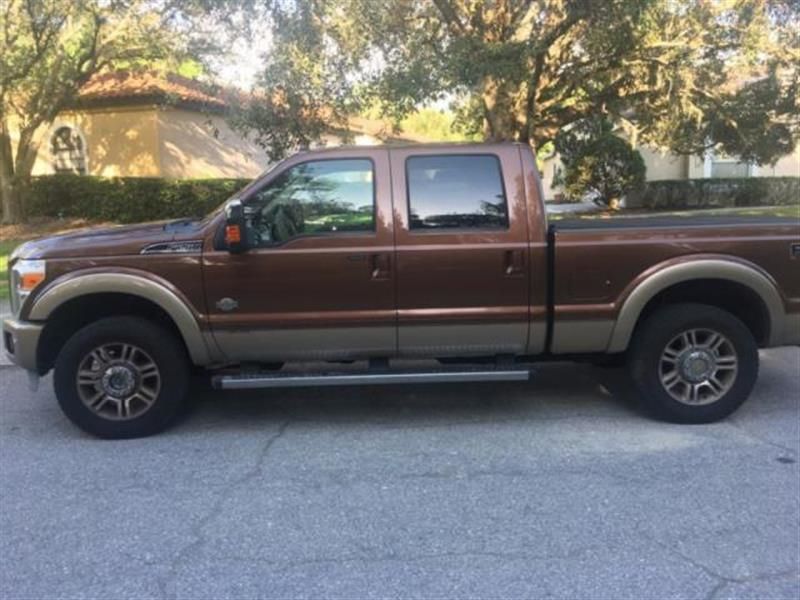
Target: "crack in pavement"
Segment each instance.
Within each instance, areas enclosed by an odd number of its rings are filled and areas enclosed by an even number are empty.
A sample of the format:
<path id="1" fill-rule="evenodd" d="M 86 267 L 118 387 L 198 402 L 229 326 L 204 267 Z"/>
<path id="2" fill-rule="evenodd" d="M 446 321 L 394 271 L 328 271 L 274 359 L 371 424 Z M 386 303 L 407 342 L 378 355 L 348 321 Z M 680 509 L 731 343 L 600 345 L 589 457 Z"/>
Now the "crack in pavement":
<path id="1" fill-rule="evenodd" d="M 748 430 L 732 421 L 728 421 L 726 424 L 737 431 L 742 435 L 756 442 L 777 448 L 789 453 L 793 456 L 797 456 L 797 450 L 770 440 L 756 434 Z"/>
<path id="2" fill-rule="evenodd" d="M 800 570 L 793 569 L 787 571 L 772 573 L 768 573 L 760 574 L 744 578 L 738 578 L 722 581 L 712 589 L 705 600 L 716 600 L 725 588 L 731 585 L 735 585 L 761 581 L 771 581 L 791 578 L 794 577 L 800 579 Z"/>
<path id="3" fill-rule="evenodd" d="M 300 560 L 277 560 L 248 556 L 228 556 L 228 560 L 243 562 L 248 562 L 274 566 L 281 572 L 300 567 L 316 565 L 343 565 L 351 563 L 374 564 L 389 562 L 407 563 L 444 558 L 494 558 L 508 560 L 566 560 L 574 558 L 583 554 L 585 550 L 581 549 L 570 553 L 540 555 L 524 552 L 497 552 L 482 550 L 477 550 L 438 552 L 426 554 L 400 555 L 391 553 L 374 556 L 358 556 L 354 555 L 341 557 L 329 558 L 324 557 Z"/>
<path id="4" fill-rule="evenodd" d="M 678 557 L 685 562 L 702 571 L 718 583 L 708 592 L 705 600 L 715 600 L 726 587 L 731 585 L 748 583 L 755 581 L 766 581 L 794 576 L 800 577 L 800 570 L 794 569 L 772 573 L 765 573 L 744 577 L 731 577 L 722 574 L 702 563 L 685 554 L 673 546 L 665 543 L 646 534 L 642 533 L 642 537 Z"/>
<path id="5" fill-rule="evenodd" d="M 263 473 L 264 466 L 271 450 L 277 440 L 281 438 L 289 427 L 291 420 L 287 420 L 279 426 L 278 431 L 267 439 L 252 467 L 241 476 L 224 488 L 205 515 L 200 518 L 191 528 L 191 533 L 195 539 L 178 550 L 171 561 L 166 574 L 161 577 L 158 583 L 158 587 L 161 597 L 166 599 L 178 597 L 174 594 L 169 594 L 168 586 L 175 578 L 180 564 L 184 562 L 195 552 L 208 542 L 203 530 L 210 522 L 221 514 L 225 503 L 231 498 L 238 489 Z"/>

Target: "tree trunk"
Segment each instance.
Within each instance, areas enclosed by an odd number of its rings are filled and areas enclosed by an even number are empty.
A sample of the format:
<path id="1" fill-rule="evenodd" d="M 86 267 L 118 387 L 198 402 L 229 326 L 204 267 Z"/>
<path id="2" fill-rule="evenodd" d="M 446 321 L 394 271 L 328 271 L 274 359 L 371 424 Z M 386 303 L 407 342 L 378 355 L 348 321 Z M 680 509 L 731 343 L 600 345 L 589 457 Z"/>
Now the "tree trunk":
<path id="1" fill-rule="evenodd" d="M 16 158 L 12 150 L 9 122 L 4 118 L 0 118 L 0 205 L 2 209 L 2 224 L 14 224 L 22 222 L 24 215 L 22 200 L 24 189 L 28 186 L 38 150 L 38 145 L 35 141 L 35 128 L 30 127 L 22 130 L 18 141 Z"/>
<path id="2" fill-rule="evenodd" d="M 7 121 L 3 116 L 0 120 L 0 205 L 2 209 L 2 223 L 7 224 L 17 223 L 20 219 L 19 195 L 15 184 L 14 163 L 9 129 Z"/>
<path id="3" fill-rule="evenodd" d="M 0 183 L 0 194 L 2 206 L 2 224 L 15 224 L 21 222 L 22 218 L 19 186 L 12 181 L 6 181 L 4 177 Z"/>
<path id="4" fill-rule="evenodd" d="M 482 97 L 484 109 L 484 132 L 486 141 L 515 141 L 519 139 L 519 124 L 517 120 L 514 103 L 514 90 L 511 84 L 496 81 L 493 77 L 485 77 L 482 86 Z"/>

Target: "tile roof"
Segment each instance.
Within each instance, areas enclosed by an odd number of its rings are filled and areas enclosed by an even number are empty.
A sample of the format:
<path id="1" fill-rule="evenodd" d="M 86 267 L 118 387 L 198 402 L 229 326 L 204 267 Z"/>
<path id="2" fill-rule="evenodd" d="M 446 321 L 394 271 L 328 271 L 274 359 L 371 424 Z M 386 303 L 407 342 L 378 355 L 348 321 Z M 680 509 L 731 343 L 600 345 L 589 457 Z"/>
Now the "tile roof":
<path id="1" fill-rule="evenodd" d="M 154 71 L 114 71 L 96 75 L 80 88 L 75 108 L 142 103 L 163 103 L 216 112 L 221 112 L 230 106 L 235 98 L 240 101 L 254 98 L 240 91 L 204 83 L 174 74 L 167 74 Z M 347 128 L 352 134 L 362 134 L 385 140 L 413 142 L 430 142 L 431 140 L 423 136 L 395 130 L 389 121 L 355 116 L 350 116 Z"/>
<path id="2" fill-rule="evenodd" d="M 203 106 L 213 109 L 224 109 L 227 105 L 224 91 L 220 88 L 173 74 L 164 74 L 153 71 L 116 71 L 96 75 L 80 88 L 78 95 L 78 105 L 104 104 L 111 102 L 134 101 L 150 102 L 156 101 Z"/>

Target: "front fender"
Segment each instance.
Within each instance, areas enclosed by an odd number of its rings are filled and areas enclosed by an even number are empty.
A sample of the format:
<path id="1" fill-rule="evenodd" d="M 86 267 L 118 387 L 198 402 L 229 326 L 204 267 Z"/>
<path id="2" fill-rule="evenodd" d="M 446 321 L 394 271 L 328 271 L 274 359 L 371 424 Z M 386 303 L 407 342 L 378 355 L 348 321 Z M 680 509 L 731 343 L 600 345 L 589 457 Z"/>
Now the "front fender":
<path id="1" fill-rule="evenodd" d="M 181 334 L 193 362 L 199 365 L 209 364 L 211 360 L 209 349 L 199 323 L 198 318 L 177 290 L 173 290 L 168 282 L 155 279 L 151 274 L 140 274 L 131 270 L 126 272 L 83 272 L 71 273 L 50 283 L 34 300 L 28 311 L 27 318 L 32 321 L 46 321 L 55 310 L 66 302 L 87 295 L 101 293 L 117 293 L 137 296 L 156 304 L 170 316 Z"/>

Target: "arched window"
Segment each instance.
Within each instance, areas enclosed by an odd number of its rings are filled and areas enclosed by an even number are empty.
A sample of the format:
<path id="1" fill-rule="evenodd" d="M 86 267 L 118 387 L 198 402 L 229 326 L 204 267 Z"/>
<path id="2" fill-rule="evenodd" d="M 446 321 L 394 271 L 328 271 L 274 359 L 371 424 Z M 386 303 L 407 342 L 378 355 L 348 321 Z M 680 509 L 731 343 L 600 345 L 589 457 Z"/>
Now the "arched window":
<path id="1" fill-rule="evenodd" d="M 56 129 L 51 138 L 51 154 L 53 162 L 53 167 L 56 173 L 87 174 L 86 150 L 83 136 L 77 129 L 69 126 L 61 126 Z"/>

